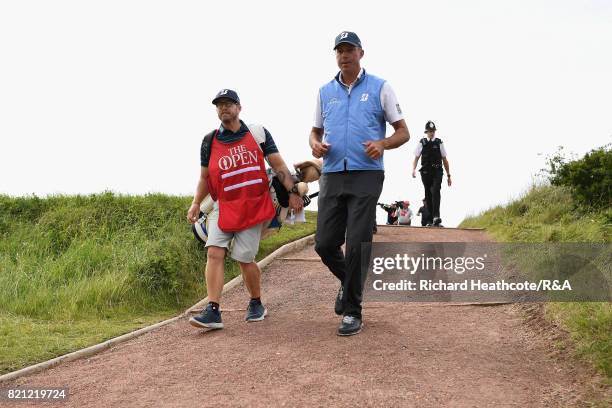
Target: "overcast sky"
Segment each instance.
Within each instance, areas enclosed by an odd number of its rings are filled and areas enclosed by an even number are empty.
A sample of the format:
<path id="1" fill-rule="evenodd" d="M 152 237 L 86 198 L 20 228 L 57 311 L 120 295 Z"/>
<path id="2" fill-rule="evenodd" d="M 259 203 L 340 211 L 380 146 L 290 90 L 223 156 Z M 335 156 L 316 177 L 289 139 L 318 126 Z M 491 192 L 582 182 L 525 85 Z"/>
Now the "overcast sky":
<path id="1" fill-rule="evenodd" d="M 297 2 L 265 1 L 33 1 L 21 0 L 0 2 L 0 195 L 88 194 L 108 190 L 129 194 L 159 193 L 193 195 L 199 172 L 199 148 L 203 135 L 219 125 L 211 99 L 220 88 L 237 89 L 243 103 L 242 118 L 248 123 L 261 123 L 269 129 L 288 164 L 311 157 L 308 141 L 318 88 L 338 72 L 332 47 L 335 35 L 344 30 L 357 31 L 366 52 L 361 65 L 368 71 L 389 81 L 397 95 L 412 137 L 405 146 L 385 153 L 386 179 L 381 201 L 409 199 L 415 207 L 423 196 L 422 183 L 410 175 L 413 152 L 427 120 L 434 120 L 447 149 L 454 185 L 442 189 L 441 216 L 447 226 L 454 226 L 466 216 L 505 202 L 523 192 L 544 163 L 544 155 L 553 153 L 560 144 L 579 155 L 612 141 L 612 2 L 608 0 L 410 1 Z M 384 222 L 384 213 L 379 210 L 379 222 Z"/>

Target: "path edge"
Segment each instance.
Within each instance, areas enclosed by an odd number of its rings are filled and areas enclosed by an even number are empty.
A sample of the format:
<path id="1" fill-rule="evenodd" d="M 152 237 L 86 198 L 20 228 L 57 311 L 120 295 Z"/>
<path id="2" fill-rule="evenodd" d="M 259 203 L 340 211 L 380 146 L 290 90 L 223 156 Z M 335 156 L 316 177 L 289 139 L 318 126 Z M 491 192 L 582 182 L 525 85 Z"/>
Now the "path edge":
<path id="1" fill-rule="evenodd" d="M 208 302 L 208 296 L 189 308 L 179 315 L 163 321 L 105 341 L 95 345 L 79 350 L 42 362 L 0 376 L 0 383 L 13 380 L 49 369 L 63 363 L 91 356 L 111 348 L 112 347 L 138 337 L 142 335 L 179 320 L 190 314 L 192 311 L 200 309 Z M 314 243 L 314 233 L 295 241 L 290 242 L 282 246 L 257 263 L 262 270 L 277 258 L 293 251 L 301 249 L 313 243 Z M 222 293 L 225 293 L 233 288 L 242 282 L 242 276 L 240 275 L 225 284 Z"/>

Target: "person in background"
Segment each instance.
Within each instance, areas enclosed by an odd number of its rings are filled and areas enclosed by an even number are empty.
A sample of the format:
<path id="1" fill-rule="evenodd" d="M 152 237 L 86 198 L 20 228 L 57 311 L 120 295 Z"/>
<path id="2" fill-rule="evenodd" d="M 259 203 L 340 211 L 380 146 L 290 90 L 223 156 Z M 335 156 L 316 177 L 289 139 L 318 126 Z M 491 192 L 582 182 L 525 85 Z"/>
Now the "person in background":
<path id="1" fill-rule="evenodd" d="M 378 204 L 387 214 L 387 225 L 395 225 L 397 222 L 397 205 L 398 204 L 394 203 L 390 205 L 379 203 Z"/>
<path id="2" fill-rule="evenodd" d="M 441 139 L 435 137 L 436 127 L 433 121 L 428 121 L 425 126 L 425 132 L 427 136 L 421 139 L 416 148 L 414 155 L 412 177 L 416 178 L 416 168 L 420 157 L 421 160 L 421 167 L 419 171 L 424 188 L 427 207 L 432 217 L 432 226 L 441 226 L 440 209 L 440 193 L 443 174 L 443 165 L 447 175 L 447 183 L 450 188 L 452 183 L 446 151 L 443 143 Z"/>
<path id="3" fill-rule="evenodd" d="M 398 225 L 405 225 L 410 226 L 411 224 L 411 220 L 413 216 L 413 213 L 409 206 L 411 206 L 410 205 L 409 201 L 403 201 L 401 206 L 398 211 L 398 216 L 397 221 Z"/>
<path id="4" fill-rule="evenodd" d="M 422 201 L 423 205 L 418 209 L 417 215 L 421 215 L 421 226 L 426 226 L 429 224 L 430 226 L 432 222 L 431 218 L 431 214 L 428 209 L 425 197 Z"/>

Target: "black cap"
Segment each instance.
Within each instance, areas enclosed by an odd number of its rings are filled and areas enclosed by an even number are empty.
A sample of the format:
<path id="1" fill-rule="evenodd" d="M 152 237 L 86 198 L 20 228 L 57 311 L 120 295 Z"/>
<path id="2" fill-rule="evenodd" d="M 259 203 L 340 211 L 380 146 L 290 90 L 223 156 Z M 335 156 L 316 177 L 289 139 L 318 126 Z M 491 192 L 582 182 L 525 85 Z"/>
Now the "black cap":
<path id="1" fill-rule="evenodd" d="M 430 121 L 428 121 L 425 126 L 425 132 L 430 131 L 435 131 L 437 130 L 435 125 L 434 122 Z"/>
<path id="2" fill-rule="evenodd" d="M 359 38 L 356 33 L 347 31 L 342 31 L 335 39 L 335 45 L 333 49 L 335 50 L 338 46 L 339 44 L 343 43 L 347 43 L 352 45 L 356 47 L 362 48 L 361 42 Z"/>
<path id="3" fill-rule="evenodd" d="M 223 89 L 217 93 L 216 97 L 212 100 L 212 104 L 216 104 L 218 100 L 224 98 L 229 99 L 233 101 L 237 104 L 240 104 L 240 100 L 237 93 L 234 91 L 230 89 Z"/>

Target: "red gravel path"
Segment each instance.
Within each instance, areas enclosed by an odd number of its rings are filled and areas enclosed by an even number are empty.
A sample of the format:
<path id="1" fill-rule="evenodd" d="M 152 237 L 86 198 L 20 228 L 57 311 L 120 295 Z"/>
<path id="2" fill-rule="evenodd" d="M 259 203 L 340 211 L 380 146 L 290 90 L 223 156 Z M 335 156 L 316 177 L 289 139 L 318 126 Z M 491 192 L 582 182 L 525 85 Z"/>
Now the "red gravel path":
<path id="1" fill-rule="evenodd" d="M 527 325 L 515 306 L 459 306 L 441 303 L 366 303 L 364 310 L 364 331 L 357 336 L 339 337 L 334 334 L 340 318 L 333 314 L 333 302 L 337 287 L 335 279 L 319 260 L 312 246 L 271 263 L 263 273 L 264 301 L 270 313 L 264 322 L 246 324 L 243 319 L 248 297 L 242 284 L 225 295 L 222 303 L 225 330 L 207 332 L 193 328 L 184 320 L 164 327 L 91 358 L 68 363 L 35 375 L 17 380 L 1 387 L 67 386 L 71 389 L 68 402 L 49 405 L 76 407 L 209 407 L 241 406 L 248 407 L 304 406 L 391 407 L 552 407 L 581 406 L 593 395 L 588 374 L 578 363 L 554 350 L 550 340 Z M 483 231 L 421 228 L 379 227 L 377 241 L 406 241 L 469 242 L 490 240 Z"/>

